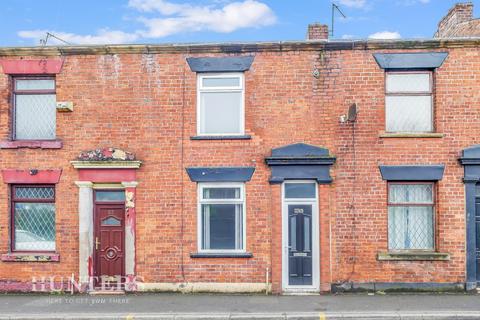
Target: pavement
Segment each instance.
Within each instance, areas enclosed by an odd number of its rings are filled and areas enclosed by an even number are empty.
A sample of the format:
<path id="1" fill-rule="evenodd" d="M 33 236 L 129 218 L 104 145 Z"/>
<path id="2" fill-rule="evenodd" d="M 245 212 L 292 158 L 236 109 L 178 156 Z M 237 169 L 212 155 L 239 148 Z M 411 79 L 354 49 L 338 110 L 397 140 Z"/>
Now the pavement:
<path id="1" fill-rule="evenodd" d="M 163 294 L 132 294 L 112 296 L 70 295 L 6 295 L 0 295 L 0 319 L 119 319 L 132 320 L 136 319 L 201 320 L 211 319 L 215 320 L 226 319 L 236 320 L 257 319 L 267 320 L 288 319 L 322 320 L 351 319 L 449 319 L 480 319 L 480 295 L 459 294 L 417 295 L 369 295 L 365 294 L 345 295 L 274 296 L 256 295 Z"/>

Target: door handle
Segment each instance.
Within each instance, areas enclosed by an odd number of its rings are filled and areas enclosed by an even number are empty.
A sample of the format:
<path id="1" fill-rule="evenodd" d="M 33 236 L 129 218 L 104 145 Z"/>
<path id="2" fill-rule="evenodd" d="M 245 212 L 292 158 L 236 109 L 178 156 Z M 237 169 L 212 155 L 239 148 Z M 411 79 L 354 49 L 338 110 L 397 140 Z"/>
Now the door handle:
<path id="1" fill-rule="evenodd" d="M 97 251 L 99 248 L 100 242 L 97 236 L 95 239 L 95 247 Z"/>

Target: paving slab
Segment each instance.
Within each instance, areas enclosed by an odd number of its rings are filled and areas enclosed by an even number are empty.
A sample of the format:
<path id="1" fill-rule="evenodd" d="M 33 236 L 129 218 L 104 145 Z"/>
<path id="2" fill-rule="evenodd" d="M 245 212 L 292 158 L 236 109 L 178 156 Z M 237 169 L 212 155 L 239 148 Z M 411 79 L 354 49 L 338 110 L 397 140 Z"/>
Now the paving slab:
<path id="1" fill-rule="evenodd" d="M 0 319 L 56 319 L 124 319 L 128 320 L 149 319 L 172 320 L 239 320 L 250 319 L 273 320 L 303 320 L 370 319 L 421 320 L 446 319 L 450 320 L 461 319 L 480 319 L 480 295 L 468 294 L 370 295 L 363 294 L 337 295 L 287 296 L 196 294 L 130 294 L 118 297 L 106 296 L 72 295 L 56 296 L 55 295 L 0 295 Z"/>

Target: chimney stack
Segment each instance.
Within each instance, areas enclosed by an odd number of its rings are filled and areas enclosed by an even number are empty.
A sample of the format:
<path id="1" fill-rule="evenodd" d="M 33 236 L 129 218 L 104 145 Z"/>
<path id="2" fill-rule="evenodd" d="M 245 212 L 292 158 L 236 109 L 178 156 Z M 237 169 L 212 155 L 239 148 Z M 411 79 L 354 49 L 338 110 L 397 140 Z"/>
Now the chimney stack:
<path id="1" fill-rule="evenodd" d="M 461 37 L 464 36 L 469 36 L 469 34 L 463 34 L 462 28 L 458 28 L 460 24 L 473 20 L 473 2 L 468 2 L 466 3 L 458 3 L 453 6 L 449 11 L 446 16 L 442 18 L 438 25 L 438 29 L 435 35 L 436 38 Z"/>
<path id="2" fill-rule="evenodd" d="M 315 24 L 308 24 L 307 40 L 328 40 L 329 36 L 329 34 L 328 25 L 317 23 L 313 23 Z"/>

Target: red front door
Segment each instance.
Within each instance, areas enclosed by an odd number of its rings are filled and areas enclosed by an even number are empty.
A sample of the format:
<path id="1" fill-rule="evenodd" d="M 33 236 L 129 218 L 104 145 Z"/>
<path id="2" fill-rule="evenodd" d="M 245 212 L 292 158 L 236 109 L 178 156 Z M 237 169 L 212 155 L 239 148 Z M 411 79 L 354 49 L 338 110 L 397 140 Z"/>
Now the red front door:
<path id="1" fill-rule="evenodd" d="M 95 206 L 95 231 L 94 240 L 95 252 L 94 263 L 95 267 L 94 272 L 96 286 L 119 286 L 123 281 L 125 272 L 124 265 L 124 224 L 125 206 L 122 204 L 97 204 Z"/>

